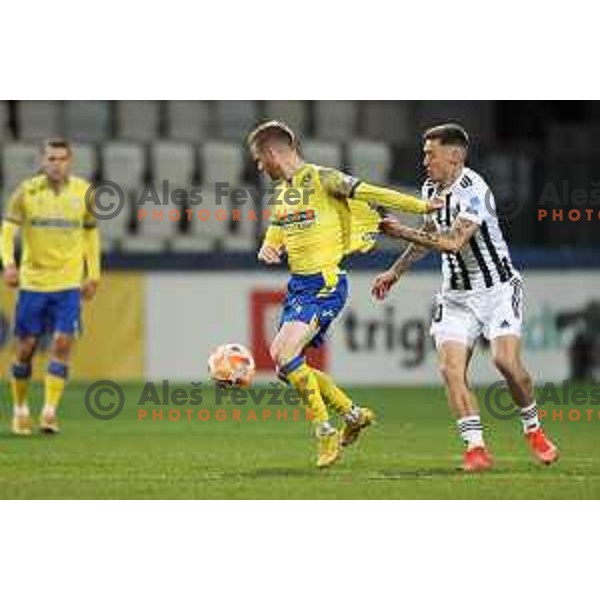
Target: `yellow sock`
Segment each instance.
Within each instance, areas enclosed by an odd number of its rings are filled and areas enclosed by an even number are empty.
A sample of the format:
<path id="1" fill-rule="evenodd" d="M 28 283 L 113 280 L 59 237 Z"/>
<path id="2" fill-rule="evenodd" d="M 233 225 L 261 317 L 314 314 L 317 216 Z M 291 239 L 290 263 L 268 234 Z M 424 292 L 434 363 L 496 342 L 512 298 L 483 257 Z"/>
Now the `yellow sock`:
<path id="1" fill-rule="evenodd" d="M 336 385 L 331 377 L 323 372 L 312 367 L 312 371 L 315 376 L 322 394 L 326 402 L 332 405 L 339 413 L 343 415 L 351 411 L 353 404 L 350 398 Z"/>
<path id="2" fill-rule="evenodd" d="M 45 377 L 45 405 L 56 408 L 60 402 L 63 394 L 66 382 L 68 368 L 66 364 L 56 361 L 51 361 L 48 366 L 48 370 Z"/>
<path id="3" fill-rule="evenodd" d="M 10 380 L 10 384 L 13 403 L 15 407 L 20 407 L 26 404 L 27 392 L 31 375 L 31 365 L 29 364 L 14 363 L 12 367 L 12 376 Z"/>
<path id="4" fill-rule="evenodd" d="M 308 406 L 312 413 L 314 422 L 317 426 L 328 421 L 329 418 L 326 406 L 323 400 L 317 380 L 313 371 L 303 360 L 298 358 L 290 362 L 285 368 L 285 373 L 288 380 L 296 389 L 300 394 L 303 400 L 306 399 Z"/>

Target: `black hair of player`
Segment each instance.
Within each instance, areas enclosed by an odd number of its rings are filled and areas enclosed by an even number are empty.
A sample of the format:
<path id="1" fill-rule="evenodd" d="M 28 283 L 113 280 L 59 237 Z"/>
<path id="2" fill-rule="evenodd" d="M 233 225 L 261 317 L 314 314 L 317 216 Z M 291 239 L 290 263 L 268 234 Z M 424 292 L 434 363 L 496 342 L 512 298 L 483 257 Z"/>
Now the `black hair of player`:
<path id="1" fill-rule="evenodd" d="M 436 126 L 429 129 L 423 134 L 423 141 L 432 140 L 437 140 L 442 145 L 458 146 L 467 151 L 469 147 L 469 138 L 465 129 L 460 125 L 451 123 Z"/>

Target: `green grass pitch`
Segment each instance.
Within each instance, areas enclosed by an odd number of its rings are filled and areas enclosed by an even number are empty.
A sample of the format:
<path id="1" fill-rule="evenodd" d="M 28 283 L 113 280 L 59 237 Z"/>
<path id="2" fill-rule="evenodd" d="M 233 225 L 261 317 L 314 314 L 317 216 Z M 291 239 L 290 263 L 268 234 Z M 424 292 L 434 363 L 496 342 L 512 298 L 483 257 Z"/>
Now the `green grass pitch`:
<path id="1" fill-rule="evenodd" d="M 182 406 L 180 410 L 194 410 L 194 418 L 189 423 L 184 412 L 179 422 L 168 421 L 164 405 L 164 421 L 138 420 L 138 400 L 143 386 L 136 384 L 125 385 L 126 403 L 123 412 L 113 420 L 102 421 L 92 418 L 84 406 L 85 384 L 69 384 L 61 408 L 63 433 L 49 438 L 36 433 L 30 438 L 16 438 L 9 433 L 10 403 L 6 385 L 2 390 L 2 418 L 0 422 L 0 498 L 197 499 L 403 499 L 455 499 L 600 498 L 600 458 L 597 453 L 600 420 L 596 409 L 593 421 L 546 421 L 546 428 L 559 445 L 563 455 L 559 463 L 548 468 L 535 464 L 521 436 L 519 421 L 496 421 L 484 413 L 488 441 L 497 463 L 493 472 L 467 476 L 458 471 L 462 449 L 448 414 L 442 388 L 349 389 L 355 401 L 375 408 L 379 421 L 355 446 L 344 452 L 342 461 L 322 472 L 314 467 L 315 444 L 307 422 L 260 421 L 260 410 L 286 407 L 258 407 L 258 422 L 244 420 L 249 407 L 242 408 L 242 421 L 215 421 L 214 389 L 205 387 L 201 407 Z M 32 408 L 40 409 L 41 385 L 32 385 Z M 205 422 L 197 421 L 195 414 L 200 407 L 212 411 L 213 418 Z M 223 404 L 229 418 L 235 406 Z"/>

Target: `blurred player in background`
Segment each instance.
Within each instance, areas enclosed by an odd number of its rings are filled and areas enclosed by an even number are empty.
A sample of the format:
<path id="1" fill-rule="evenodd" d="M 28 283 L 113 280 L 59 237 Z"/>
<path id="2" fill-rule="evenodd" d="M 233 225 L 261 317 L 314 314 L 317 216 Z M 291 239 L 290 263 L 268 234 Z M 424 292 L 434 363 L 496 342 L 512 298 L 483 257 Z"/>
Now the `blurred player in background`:
<path id="1" fill-rule="evenodd" d="M 31 435 L 32 425 L 27 399 L 27 391 L 32 371 L 32 360 L 40 337 L 47 333 L 53 335 L 44 387 L 44 404 L 40 418 L 40 430 L 45 433 L 58 433 L 57 410 L 68 375 L 68 366 L 73 340 L 80 327 L 80 309 L 81 297 L 89 299 L 95 295 L 100 275 L 100 245 L 95 219 L 88 209 L 85 198 L 91 183 L 70 174 L 73 159 L 71 147 L 66 141 L 58 139 L 45 142 L 43 149 L 43 172 L 22 182 L 10 199 L 4 215 L 1 248 L 5 282 L 8 286 L 19 289 L 15 318 L 16 357 L 12 366 L 11 389 L 14 406 L 12 429 L 16 435 Z M 15 261 L 14 240 L 21 229 L 22 256 L 19 269 Z"/>
<path id="2" fill-rule="evenodd" d="M 481 334 L 490 341 L 492 359 L 500 374 L 505 378 L 513 399 L 520 410 L 524 433 L 532 451 L 542 463 L 550 464 L 558 458 L 557 448 L 545 435 L 539 421 L 532 380 L 521 359 L 522 294 L 523 286 L 520 274 L 514 269 L 508 249 L 499 226 L 493 194 L 482 177 L 465 165 L 469 144 L 467 133 L 458 125 L 448 124 L 432 128 L 424 133 L 424 163 L 428 177 L 423 187 L 422 197 L 440 196 L 445 198 L 445 206 L 427 218 L 421 231 L 405 226 L 394 220 L 385 220 L 381 227 L 388 235 L 412 242 L 390 269 L 375 279 L 372 291 L 376 298 L 383 299 L 406 271 L 432 248 L 442 253 L 443 275 L 442 291 L 436 299 L 431 330 L 438 351 L 440 371 L 445 382 L 450 408 L 455 413 L 459 432 L 466 445 L 463 468 L 468 471 L 486 470 L 492 466 L 492 458 L 484 443 L 478 403 L 467 382 L 467 372 L 475 342 Z"/>
<path id="3" fill-rule="evenodd" d="M 311 409 L 318 439 L 318 467 L 327 467 L 340 457 L 340 446 L 347 446 L 356 440 L 361 430 L 372 423 L 374 417 L 371 410 L 354 405 L 349 397 L 324 373 L 307 365 L 303 354 L 307 347 L 320 345 L 328 328 L 343 308 L 347 298 L 348 286 L 346 275 L 339 267 L 344 256 L 355 251 L 367 251 L 374 245 L 380 222 L 380 215 L 368 203 L 415 213 L 425 213 L 439 206 L 437 201 L 423 201 L 392 190 L 373 186 L 335 170 L 304 163 L 295 134 L 283 123 L 272 121 L 261 125 L 249 135 L 248 144 L 257 166 L 273 180 L 280 191 L 277 201 L 281 202 L 269 227 L 258 255 L 259 259 L 268 264 L 281 263 L 285 251 L 291 276 L 278 332 L 271 346 L 271 354 L 280 374 L 299 391 Z M 330 422 L 326 403 L 333 407 L 343 418 L 345 425 L 340 433 Z M 286 203 L 286 191 L 300 191 L 301 202 Z"/>

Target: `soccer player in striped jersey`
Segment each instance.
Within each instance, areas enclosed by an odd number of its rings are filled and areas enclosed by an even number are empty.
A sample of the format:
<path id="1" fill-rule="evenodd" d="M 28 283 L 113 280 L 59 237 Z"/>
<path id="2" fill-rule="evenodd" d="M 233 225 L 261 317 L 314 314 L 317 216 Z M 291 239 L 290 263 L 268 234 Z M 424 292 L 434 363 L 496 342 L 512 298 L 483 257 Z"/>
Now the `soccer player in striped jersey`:
<path id="1" fill-rule="evenodd" d="M 321 345 L 327 331 L 343 308 L 348 297 L 348 281 L 339 263 L 351 252 L 366 252 L 374 245 L 374 235 L 379 232 L 380 216 L 369 204 L 415 213 L 428 213 L 444 205 L 439 199 L 421 200 L 393 190 L 372 185 L 338 171 L 304 162 L 296 136 L 286 124 L 272 120 L 259 126 L 249 135 L 248 144 L 258 168 L 271 178 L 281 192 L 276 201 L 280 202 L 257 257 L 268 265 L 282 262 L 285 252 L 291 276 L 278 332 L 271 346 L 271 355 L 280 375 L 301 393 L 312 412 L 318 443 L 317 467 L 328 467 L 340 457 L 340 446 L 347 446 L 355 442 L 360 432 L 373 421 L 373 413 L 367 408 L 354 405 L 350 398 L 335 384 L 331 377 L 306 363 L 304 353 L 308 347 Z M 329 420 L 328 405 L 340 414 L 345 423 L 339 433 Z"/>
<path id="2" fill-rule="evenodd" d="M 532 451 L 541 462 L 549 465 L 558 458 L 557 448 L 546 436 L 539 422 L 532 380 L 521 359 L 521 342 L 523 284 L 521 276 L 512 265 L 510 254 L 498 223 L 494 196 L 483 178 L 465 165 L 469 144 L 468 134 L 459 125 L 448 124 L 430 128 L 424 135 L 424 164 L 428 176 L 421 193 L 426 198 L 437 196 L 445 198 L 445 206 L 427 218 L 421 230 L 407 227 L 392 219 L 385 220 L 381 227 L 389 236 L 403 239 L 411 243 L 389 270 L 374 279 L 372 291 L 376 298 L 383 299 L 404 273 L 430 250 L 442 252 L 443 286 L 436 299 L 431 330 L 438 351 L 440 371 L 445 383 L 450 407 L 457 419 L 458 431 L 466 446 L 463 468 L 468 471 L 486 470 L 492 466 L 492 458 L 484 443 L 478 403 L 467 382 L 467 372 L 475 341 L 481 334 L 489 340 L 494 365 L 505 379 L 514 401 L 520 410 L 524 433 Z"/>

